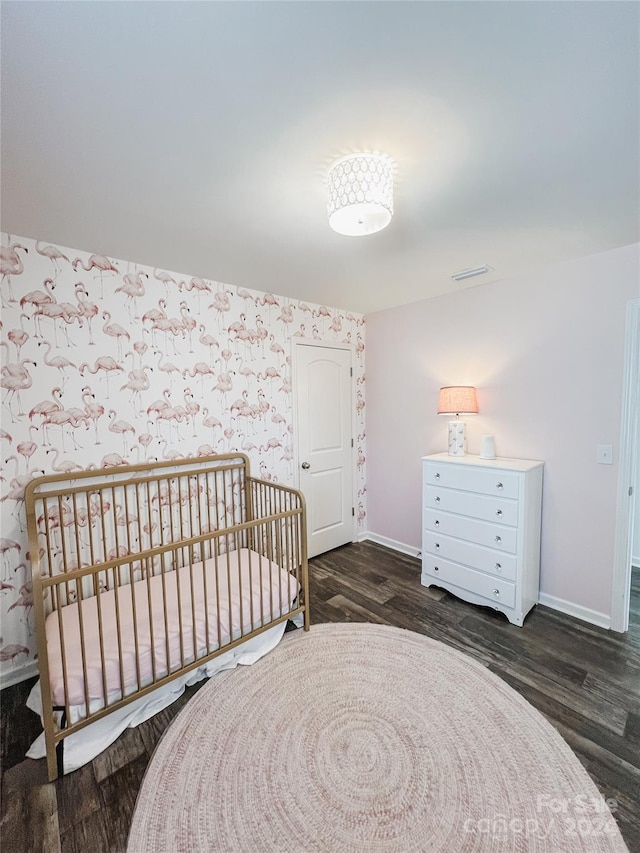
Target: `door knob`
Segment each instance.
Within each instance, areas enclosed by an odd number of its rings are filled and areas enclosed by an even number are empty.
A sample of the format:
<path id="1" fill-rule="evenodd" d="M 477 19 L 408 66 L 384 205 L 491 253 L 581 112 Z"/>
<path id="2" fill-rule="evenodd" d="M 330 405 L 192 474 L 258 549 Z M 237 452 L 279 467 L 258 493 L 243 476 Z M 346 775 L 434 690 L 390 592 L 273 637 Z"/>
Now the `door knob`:
<path id="1" fill-rule="evenodd" d="M 304 470 L 311 468 L 310 463 L 306 462 L 303 462 L 301 466 Z"/>

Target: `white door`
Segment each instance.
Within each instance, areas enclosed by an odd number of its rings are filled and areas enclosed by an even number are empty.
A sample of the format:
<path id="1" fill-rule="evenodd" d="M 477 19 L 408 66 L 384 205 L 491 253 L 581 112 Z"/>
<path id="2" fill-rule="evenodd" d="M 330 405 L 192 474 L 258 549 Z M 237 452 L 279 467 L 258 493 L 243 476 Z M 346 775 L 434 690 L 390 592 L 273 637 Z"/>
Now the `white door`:
<path id="1" fill-rule="evenodd" d="M 305 497 L 307 506 L 308 556 L 311 557 L 337 547 L 353 540 L 354 523 L 353 508 L 352 389 L 351 366 L 352 354 L 350 349 L 297 343 L 293 347 L 297 437 L 297 460 L 299 468 L 299 486 Z"/>

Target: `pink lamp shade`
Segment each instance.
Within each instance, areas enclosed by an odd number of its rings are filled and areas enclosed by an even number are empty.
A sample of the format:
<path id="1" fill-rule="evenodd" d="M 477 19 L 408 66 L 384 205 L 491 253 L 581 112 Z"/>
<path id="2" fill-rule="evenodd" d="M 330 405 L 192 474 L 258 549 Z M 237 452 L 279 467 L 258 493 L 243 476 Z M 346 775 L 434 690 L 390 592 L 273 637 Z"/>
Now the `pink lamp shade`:
<path id="1" fill-rule="evenodd" d="M 471 386 L 447 386 L 440 388 L 437 414 L 453 414 L 457 415 L 461 414 L 478 413 L 478 407 L 475 387 Z"/>

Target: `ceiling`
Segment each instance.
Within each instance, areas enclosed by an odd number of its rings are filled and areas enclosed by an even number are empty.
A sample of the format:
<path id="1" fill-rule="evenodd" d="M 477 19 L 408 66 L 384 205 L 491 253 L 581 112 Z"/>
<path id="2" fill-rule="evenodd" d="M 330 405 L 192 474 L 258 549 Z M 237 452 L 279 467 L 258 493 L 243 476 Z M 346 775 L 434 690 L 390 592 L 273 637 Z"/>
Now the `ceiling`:
<path id="1" fill-rule="evenodd" d="M 2 2 L 2 229 L 11 233 L 289 297 L 367 313 L 481 284 L 516 273 L 629 244 L 639 240 L 640 3 L 631 2 L 261 2 Z M 325 179 L 328 166 L 339 156 L 360 150 L 379 150 L 395 161 L 395 216 L 386 231 L 352 239 L 333 233 L 327 224 Z M 452 272 L 484 264 L 494 268 L 489 274 L 458 284 L 450 279 Z"/>

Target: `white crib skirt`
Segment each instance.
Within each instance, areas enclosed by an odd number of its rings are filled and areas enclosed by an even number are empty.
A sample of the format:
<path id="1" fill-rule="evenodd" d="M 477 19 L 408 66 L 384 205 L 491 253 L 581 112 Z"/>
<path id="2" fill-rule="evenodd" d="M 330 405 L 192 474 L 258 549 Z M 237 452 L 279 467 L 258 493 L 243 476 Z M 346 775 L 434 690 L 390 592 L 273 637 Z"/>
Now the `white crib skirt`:
<path id="1" fill-rule="evenodd" d="M 126 728 L 136 727 L 169 705 L 182 695 L 186 687 L 224 670 L 232 669 L 239 665 L 250 665 L 272 650 L 280 641 L 284 633 L 286 623 L 282 622 L 208 662 L 202 666 L 176 678 L 171 682 L 96 721 L 63 740 L 63 773 L 69 773 L 88 763 L 116 740 Z M 42 706 L 39 680 L 31 690 L 26 703 L 28 707 L 42 717 Z M 28 758 L 39 759 L 46 756 L 44 732 L 33 743 L 26 754 Z M 77 714 L 72 707 L 72 718 L 82 717 L 82 710 Z"/>

